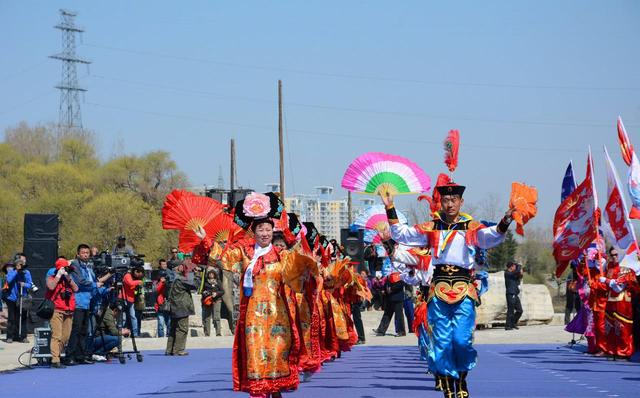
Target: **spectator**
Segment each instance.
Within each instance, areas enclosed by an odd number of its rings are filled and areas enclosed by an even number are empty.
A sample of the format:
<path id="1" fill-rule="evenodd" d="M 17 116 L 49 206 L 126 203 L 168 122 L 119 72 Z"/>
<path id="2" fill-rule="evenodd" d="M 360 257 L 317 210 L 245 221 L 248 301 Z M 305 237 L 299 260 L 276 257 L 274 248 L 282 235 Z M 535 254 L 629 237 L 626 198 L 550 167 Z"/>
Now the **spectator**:
<path id="1" fill-rule="evenodd" d="M 507 314 L 505 330 L 519 329 L 517 325 L 520 318 L 523 312 L 519 296 L 519 285 L 523 275 L 520 265 L 512 261 L 507 264 L 507 268 L 504 273 L 505 284 L 506 288 Z"/>
<path id="2" fill-rule="evenodd" d="M 97 319 L 99 323 L 96 328 L 91 339 L 92 359 L 99 361 L 106 361 L 110 351 L 117 346 L 119 342 L 118 331 L 116 324 L 116 310 L 107 305 L 103 307 L 102 311 L 98 315 Z"/>
<path id="3" fill-rule="evenodd" d="M 75 300 L 76 304 L 73 316 L 72 328 L 66 355 L 65 365 L 90 364 L 94 363 L 91 359 L 86 345 L 90 319 L 91 315 L 90 308 L 91 302 L 96 292 L 97 288 L 102 286 L 102 283 L 98 282 L 92 269 L 92 265 L 90 261 L 90 247 L 85 244 L 80 244 L 77 248 L 77 257 L 70 263 L 71 271 L 71 275 L 78 288 L 75 294 Z"/>
<path id="4" fill-rule="evenodd" d="M 384 314 L 377 329 L 373 329 L 374 333 L 379 336 L 384 336 L 393 316 L 395 315 L 395 319 L 398 320 L 398 326 L 401 326 L 397 333 L 398 337 L 406 335 L 406 330 L 404 322 L 403 310 L 404 292 L 404 284 L 398 272 L 392 272 L 386 279 L 384 285 L 385 296 L 384 305 Z"/>
<path id="5" fill-rule="evenodd" d="M 170 324 L 170 314 L 168 310 L 168 303 L 166 299 L 167 292 L 166 288 L 168 283 L 169 275 L 170 271 L 166 260 L 160 258 L 159 263 L 159 273 L 158 279 L 155 283 L 154 290 L 156 294 L 156 299 L 155 308 L 157 315 L 157 337 L 165 337 L 165 333 L 168 335 Z"/>
<path id="6" fill-rule="evenodd" d="M 7 268 L 6 284 L 6 288 L 3 294 L 8 311 L 7 328 L 7 343 L 12 343 L 13 341 L 22 342 L 26 341 L 28 312 L 25 307 L 21 305 L 28 294 L 28 290 L 33 286 L 30 272 L 26 268 L 26 257 L 21 253 L 17 253 L 14 258 L 13 268 Z"/>
<path id="7" fill-rule="evenodd" d="M 566 301 L 564 322 L 566 326 L 571 320 L 571 316 L 574 311 L 577 313 L 582 304 L 578 291 L 578 280 L 577 267 L 572 263 L 571 272 L 566 281 Z"/>
<path id="8" fill-rule="evenodd" d="M 216 336 L 221 336 L 221 314 L 222 298 L 224 291 L 222 288 L 219 272 L 216 268 L 212 267 L 207 270 L 206 278 L 204 281 L 204 288 L 202 294 L 202 316 L 205 336 L 210 336 L 212 317 L 213 319 L 213 324 L 216 331 Z"/>
<path id="9" fill-rule="evenodd" d="M 175 269 L 175 278 L 170 284 L 167 297 L 170 307 L 171 320 L 165 355 L 174 355 L 183 356 L 188 354 L 185 350 L 188 331 L 188 317 L 195 314 L 193 300 L 190 292 L 197 289 L 193 282 L 193 274 L 186 272 L 186 265 L 180 264 Z"/>
<path id="10" fill-rule="evenodd" d="M 171 247 L 170 255 L 168 259 L 168 266 L 171 268 L 177 267 L 180 264 L 181 260 L 179 257 L 180 254 L 177 248 L 173 247 L 172 249 Z"/>
<path id="11" fill-rule="evenodd" d="M 45 298 L 54 302 L 54 312 L 50 321 L 51 335 L 50 352 L 51 350 L 51 368 L 63 368 L 66 366 L 61 363 L 61 353 L 64 352 L 65 346 L 69 340 L 72 328 L 73 318 L 73 314 L 76 306 L 75 299 L 75 294 L 78 290 L 78 286 L 67 271 L 70 262 L 63 257 L 59 257 L 55 263 L 55 267 L 47 273 Z"/>
<path id="12" fill-rule="evenodd" d="M 372 290 L 372 283 L 368 273 L 366 270 L 364 270 L 360 272 L 361 278 L 365 281 L 367 289 L 370 291 Z M 363 300 L 361 306 L 361 310 L 364 311 L 371 311 L 372 309 L 372 301 L 367 300 Z"/>
<path id="13" fill-rule="evenodd" d="M 381 271 L 375 271 L 375 277 L 371 283 L 372 301 L 373 308 L 378 311 L 382 310 L 384 302 L 383 297 L 384 285 L 387 278 L 383 278 Z"/>
<path id="14" fill-rule="evenodd" d="M 90 257 L 93 258 L 98 257 L 100 254 L 99 250 L 96 246 L 92 246 L 90 250 Z"/>
<path id="15" fill-rule="evenodd" d="M 130 329 L 134 337 L 139 337 L 142 313 L 143 312 L 136 308 L 136 301 L 139 295 L 143 295 L 142 288 L 143 284 L 144 270 L 142 267 L 137 267 L 124 275 L 123 280 L 123 292 L 125 303 L 126 326 Z"/>
<path id="16" fill-rule="evenodd" d="M 403 307 L 408 326 L 408 330 L 413 330 L 414 310 L 414 304 L 416 297 L 415 290 L 415 286 L 418 286 L 420 282 L 416 276 L 415 268 L 401 274 L 402 279 L 405 284 L 404 289 L 404 294 Z"/>
<path id="17" fill-rule="evenodd" d="M 120 235 L 117 239 L 117 244 L 113 247 L 111 255 L 127 256 L 132 257 L 136 255 L 132 247 L 126 243 L 126 235 Z"/>

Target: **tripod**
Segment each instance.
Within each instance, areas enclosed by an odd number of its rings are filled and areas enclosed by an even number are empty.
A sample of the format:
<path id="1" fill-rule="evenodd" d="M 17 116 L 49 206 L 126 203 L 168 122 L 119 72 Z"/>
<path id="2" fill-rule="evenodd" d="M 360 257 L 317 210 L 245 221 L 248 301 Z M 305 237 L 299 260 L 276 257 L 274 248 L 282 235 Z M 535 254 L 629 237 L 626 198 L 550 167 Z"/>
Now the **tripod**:
<path id="1" fill-rule="evenodd" d="M 123 294 L 123 285 L 121 276 L 117 274 L 117 279 L 115 287 L 115 303 L 117 311 L 118 311 L 116 319 L 116 325 L 118 332 L 118 338 L 117 353 L 118 359 L 121 364 L 125 364 L 126 360 L 125 356 L 130 359 L 132 354 L 136 354 L 136 358 L 137 362 L 143 362 L 143 357 L 140 351 L 138 350 L 135 337 L 132 328 L 130 330 L 130 334 L 133 347 L 133 351 L 123 351 L 122 344 L 122 339 L 123 337 L 122 332 L 124 320 L 124 312 L 126 309 L 125 300 Z M 104 317 L 104 311 L 101 315 L 99 325 L 101 324 Z"/>

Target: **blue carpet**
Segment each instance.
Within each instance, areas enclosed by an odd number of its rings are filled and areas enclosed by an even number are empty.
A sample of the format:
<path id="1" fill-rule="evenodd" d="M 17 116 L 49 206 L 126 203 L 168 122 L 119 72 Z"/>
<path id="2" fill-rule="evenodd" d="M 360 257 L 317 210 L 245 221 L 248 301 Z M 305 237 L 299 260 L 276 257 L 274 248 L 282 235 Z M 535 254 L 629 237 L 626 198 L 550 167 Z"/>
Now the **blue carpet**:
<path id="1" fill-rule="evenodd" d="M 96 397 L 142 397 L 149 396 L 199 398 L 247 396 L 231 392 L 230 349 L 192 350 L 189 357 L 165 357 L 161 352 L 149 351 L 144 353 L 144 363 L 130 361 L 121 366 L 116 360 L 110 363 L 70 367 L 64 370 L 43 368 L 10 372 L 0 374 L 0 397 L 26 396 L 34 393 L 49 398 L 81 396 Z M 496 397 L 637 397 L 640 390 L 640 364 L 621 361 L 610 361 L 585 355 L 579 351 L 553 345 L 478 345 L 479 363 L 468 379 L 473 398 Z M 433 378 L 424 373 L 425 365 L 417 360 L 417 347 L 358 346 L 338 360 L 328 364 L 309 382 L 301 385 L 299 390 L 285 397 L 356 397 L 360 398 L 383 397 L 441 397 L 442 393 L 433 391 Z"/>

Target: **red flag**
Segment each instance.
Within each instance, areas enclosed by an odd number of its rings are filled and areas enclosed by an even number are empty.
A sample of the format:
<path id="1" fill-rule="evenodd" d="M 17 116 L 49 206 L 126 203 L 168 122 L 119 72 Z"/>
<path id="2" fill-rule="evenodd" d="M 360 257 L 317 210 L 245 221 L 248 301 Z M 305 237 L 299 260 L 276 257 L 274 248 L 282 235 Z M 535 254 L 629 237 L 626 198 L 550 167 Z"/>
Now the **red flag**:
<path id="1" fill-rule="evenodd" d="M 597 195 L 593 181 L 593 169 L 591 157 L 591 153 L 589 152 L 586 178 L 561 204 L 555 213 L 553 229 L 554 236 L 553 249 L 553 254 L 558 266 L 556 270 L 556 276 L 561 276 L 569 261 L 578 258 L 582 253 L 596 238 L 598 234 L 597 226 L 599 214 L 597 200 Z"/>
<path id="2" fill-rule="evenodd" d="M 607 186 L 608 200 L 604 209 L 604 217 L 610 227 L 611 233 L 610 240 L 613 246 L 617 248 L 619 253 L 618 260 L 621 266 L 625 266 L 632 269 L 637 272 L 640 272 L 640 264 L 638 261 L 638 256 L 635 232 L 630 220 L 627 215 L 626 205 L 623 199 L 617 172 L 605 146 L 604 150 L 607 163 Z"/>
<path id="3" fill-rule="evenodd" d="M 627 189 L 631 199 L 631 209 L 628 216 L 632 219 L 640 219 L 640 163 L 628 136 L 622 121 L 620 117 L 618 117 L 617 128 L 618 134 L 618 138 L 623 158 L 625 162 L 629 167 L 627 182 Z"/>

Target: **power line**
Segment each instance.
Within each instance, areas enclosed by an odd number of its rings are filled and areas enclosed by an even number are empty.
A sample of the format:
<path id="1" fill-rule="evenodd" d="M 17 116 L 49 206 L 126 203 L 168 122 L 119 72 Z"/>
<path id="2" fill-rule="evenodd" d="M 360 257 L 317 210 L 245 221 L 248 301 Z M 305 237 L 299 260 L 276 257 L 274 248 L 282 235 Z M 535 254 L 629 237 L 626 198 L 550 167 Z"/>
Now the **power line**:
<path id="1" fill-rule="evenodd" d="M 4 81 L 12 79 L 27 72 L 31 71 L 43 65 L 48 62 L 48 60 L 44 60 L 37 63 L 27 67 L 25 67 L 13 73 L 0 78 L 0 81 Z"/>
<path id="2" fill-rule="evenodd" d="M 395 77 L 375 76 L 311 71 L 273 66 L 254 65 L 228 62 L 205 58 L 201 58 L 182 56 L 152 52 L 143 50 L 135 50 L 97 44 L 84 44 L 85 46 L 140 55 L 200 63 L 213 64 L 228 67 L 285 72 L 297 74 L 349 79 L 365 80 L 372 81 L 381 81 L 438 86 L 484 87 L 491 88 L 505 88 L 546 90 L 609 91 L 640 91 L 640 87 L 573 86 L 567 85 L 535 85 L 515 83 L 466 82 L 462 81 L 428 81 L 416 79 L 410 79 Z"/>
<path id="3" fill-rule="evenodd" d="M 415 117 L 439 120 L 458 120 L 489 123 L 505 124 L 528 125 L 557 126 L 592 127 L 611 127 L 611 124 L 605 123 L 586 123 L 554 121 L 519 120 L 497 119 L 473 117 L 461 115 L 443 115 L 398 111 L 391 111 L 372 109 L 334 106 L 318 104 L 311 104 L 292 101 L 288 102 L 283 103 L 288 106 L 327 110 L 331 110 L 356 113 L 362 113 L 408 117 Z M 92 75 L 92 77 L 99 79 L 151 88 L 161 89 L 198 95 L 220 99 L 275 104 L 275 100 L 240 96 L 234 96 L 203 90 L 188 88 L 181 86 L 174 86 L 162 84 L 129 80 L 98 75 Z M 627 124 L 631 127 L 635 124 Z"/>
<path id="4" fill-rule="evenodd" d="M 174 114 L 163 112 L 159 112 L 128 108 L 120 106 L 107 105 L 90 102 L 86 102 L 87 105 L 109 109 L 119 110 L 121 111 L 165 117 L 198 121 L 208 123 L 259 129 L 272 131 L 274 126 L 269 126 L 216 120 L 201 116 Z M 466 147 L 474 148 L 527 151 L 543 152 L 582 153 L 582 150 L 551 147 L 511 146 L 497 145 L 465 144 Z M 286 129 L 289 131 L 305 135 L 326 136 L 331 136 L 365 141 L 369 140 L 389 142 L 390 137 L 380 137 L 350 134 L 336 132 L 318 131 L 302 129 Z M 442 141 L 414 139 L 408 138 L 404 138 L 393 135 L 393 141 L 397 142 L 442 145 Z"/>
<path id="5" fill-rule="evenodd" d="M 42 93 L 23 102 L 16 104 L 1 111 L 0 110 L 0 115 L 3 115 L 21 107 L 37 101 L 49 96 L 53 94 L 53 92 L 49 90 L 45 91 L 47 92 L 42 92 Z"/>

